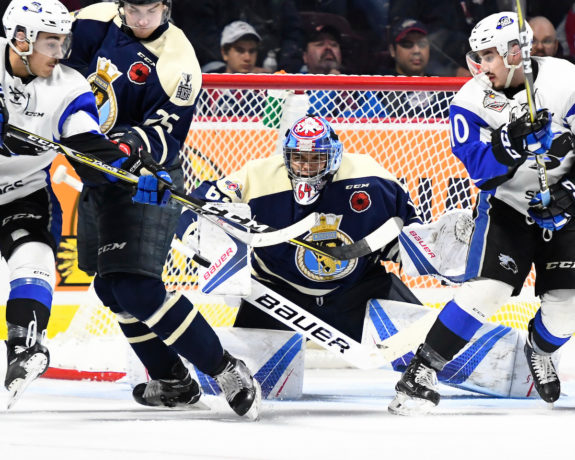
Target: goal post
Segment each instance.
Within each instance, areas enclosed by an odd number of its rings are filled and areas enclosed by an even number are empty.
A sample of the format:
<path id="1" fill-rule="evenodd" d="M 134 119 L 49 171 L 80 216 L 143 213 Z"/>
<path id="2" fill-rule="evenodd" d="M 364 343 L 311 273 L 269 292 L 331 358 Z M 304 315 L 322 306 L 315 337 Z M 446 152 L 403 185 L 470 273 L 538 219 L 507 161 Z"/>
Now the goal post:
<path id="1" fill-rule="evenodd" d="M 203 89 L 197 102 L 195 116 L 180 155 L 186 179 L 186 191 L 190 192 L 201 181 L 219 178 L 236 170 L 250 160 L 277 154 L 286 130 L 296 118 L 310 112 L 323 116 L 330 122 L 342 141 L 344 152 L 370 155 L 405 184 L 424 221 L 433 221 L 449 209 L 472 209 L 477 192 L 464 168 L 450 151 L 450 127 L 448 113 L 450 102 L 467 78 L 296 75 L 282 74 L 265 75 L 221 74 L 205 74 L 203 78 Z M 168 290 L 180 290 L 193 299 L 209 322 L 215 326 L 231 326 L 237 309 L 224 303 L 223 299 L 198 296 L 196 266 L 172 249 L 164 268 L 163 278 Z M 110 312 L 92 301 L 90 315 L 81 309 L 72 324 L 61 336 L 93 338 L 120 334 Z M 532 273 L 520 298 L 515 298 L 490 320 L 524 329 L 538 306 L 532 290 L 534 278 Z M 387 263 L 387 268 L 399 275 L 427 306 L 438 308 L 451 298 L 452 289 L 429 277 L 406 278 L 396 264 Z M 108 330 L 93 331 L 94 315 Z M 101 321 L 101 316 L 112 317 L 112 321 Z M 100 369 L 109 373 L 118 369 Z"/>

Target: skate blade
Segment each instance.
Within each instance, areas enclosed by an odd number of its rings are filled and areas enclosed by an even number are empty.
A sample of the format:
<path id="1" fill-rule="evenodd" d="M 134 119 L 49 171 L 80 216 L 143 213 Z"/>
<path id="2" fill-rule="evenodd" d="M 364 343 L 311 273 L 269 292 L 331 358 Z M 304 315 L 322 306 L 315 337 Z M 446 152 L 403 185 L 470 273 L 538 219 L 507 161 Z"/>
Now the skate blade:
<path id="1" fill-rule="evenodd" d="M 256 391 L 254 401 L 247 413 L 243 415 L 250 421 L 258 421 L 259 419 L 261 404 L 261 388 L 258 382 L 254 378 L 254 384 Z"/>
<path id="2" fill-rule="evenodd" d="M 46 355 L 42 353 L 38 353 L 31 356 L 27 361 L 24 366 L 26 370 L 27 374 L 25 378 L 17 378 L 10 384 L 8 389 L 9 393 L 6 409 L 9 410 L 15 405 L 29 385 L 40 375 L 47 369 L 48 359 Z"/>
<path id="3" fill-rule="evenodd" d="M 391 402 L 388 407 L 388 411 L 393 414 L 406 416 L 415 415 L 424 415 L 430 412 L 436 405 L 431 401 L 419 398 L 414 398 L 402 393 L 397 393 L 395 398 Z"/>

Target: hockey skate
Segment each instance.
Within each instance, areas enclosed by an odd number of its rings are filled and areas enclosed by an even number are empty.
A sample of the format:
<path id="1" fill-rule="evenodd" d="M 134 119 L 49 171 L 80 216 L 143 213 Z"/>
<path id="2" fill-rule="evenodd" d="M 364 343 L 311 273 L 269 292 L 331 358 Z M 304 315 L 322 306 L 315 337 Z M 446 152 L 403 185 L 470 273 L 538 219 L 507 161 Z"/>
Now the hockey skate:
<path id="1" fill-rule="evenodd" d="M 222 372 L 214 376 L 214 378 L 220 387 L 225 396 L 227 401 L 232 409 L 240 416 L 245 416 L 251 420 L 258 420 L 261 401 L 261 389 L 259 384 L 253 377 L 244 362 L 233 357 L 226 351 L 224 351 L 224 358 L 227 362 L 225 367 Z"/>
<path id="2" fill-rule="evenodd" d="M 536 390 L 542 399 L 549 403 L 555 402 L 560 396 L 560 382 L 550 354 L 542 354 L 537 352 L 532 345 L 532 327 L 533 320 L 531 320 L 528 326 L 528 334 L 524 349 L 528 364 Z"/>
<path id="3" fill-rule="evenodd" d="M 159 407 L 180 408 L 188 409 L 195 408 L 204 408 L 203 404 L 201 407 L 197 404 L 201 395 L 201 390 L 198 384 L 191 376 L 187 368 L 186 368 L 181 361 L 173 365 L 172 372 L 174 379 L 158 379 L 136 385 L 133 390 L 133 398 L 140 404 L 147 406 Z"/>
<path id="4" fill-rule="evenodd" d="M 391 402 L 388 407 L 389 412 L 398 415 L 409 415 L 424 414 L 428 412 L 439 403 L 440 395 L 436 390 L 437 386 L 437 380 L 436 371 L 424 363 L 421 357 L 416 354 L 412 359 L 409 365 L 396 385 L 396 396 Z"/>
<path id="5" fill-rule="evenodd" d="M 12 408 L 19 399 L 30 383 L 41 375 L 47 370 L 49 362 L 49 354 L 48 349 L 36 341 L 35 345 L 28 347 L 21 345 L 16 345 L 6 344 L 7 350 L 7 368 L 5 380 L 5 386 L 9 393 L 7 405 L 8 410 Z"/>

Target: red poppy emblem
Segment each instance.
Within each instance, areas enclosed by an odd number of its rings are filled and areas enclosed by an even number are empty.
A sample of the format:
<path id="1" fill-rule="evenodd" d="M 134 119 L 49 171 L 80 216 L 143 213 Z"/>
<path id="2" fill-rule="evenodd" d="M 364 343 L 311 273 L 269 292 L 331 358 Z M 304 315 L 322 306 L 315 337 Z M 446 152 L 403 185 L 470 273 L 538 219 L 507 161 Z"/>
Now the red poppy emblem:
<path id="1" fill-rule="evenodd" d="M 364 211 L 371 206 L 371 200 L 370 196 L 366 192 L 360 191 L 355 191 L 352 195 L 350 199 L 350 203 L 351 207 L 354 211 L 359 213 Z"/>
<path id="2" fill-rule="evenodd" d="M 151 71 L 150 67 L 146 64 L 142 62 L 137 62 L 132 64 L 129 70 L 129 79 L 133 82 L 138 84 L 142 84 L 146 81 L 149 76 Z"/>

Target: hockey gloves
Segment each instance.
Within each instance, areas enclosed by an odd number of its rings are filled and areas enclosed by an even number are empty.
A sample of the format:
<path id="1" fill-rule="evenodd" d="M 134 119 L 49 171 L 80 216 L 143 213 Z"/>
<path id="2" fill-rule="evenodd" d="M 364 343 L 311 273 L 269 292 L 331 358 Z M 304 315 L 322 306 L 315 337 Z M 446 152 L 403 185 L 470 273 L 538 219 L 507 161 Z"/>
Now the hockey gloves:
<path id="1" fill-rule="evenodd" d="M 139 157 L 141 165 L 135 173 L 140 175 L 139 176 L 136 192 L 132 198 L 133 202 L 145 204 L 161 206 L 162 207 L 166 205 L 170 199 L 173 182 L 168 172 L 160 165 L 154 161 L 151 154 L 145 150 L 141 150 Z M 130 156 L 124 165 L 130 162 Z"/>
<path id="2" fill-rule="evenodd" d="M 547 207 L 542 206 L 541 195 L 539 192 L 529 203 L 528 213 L 539 227 L 553 231 L 557 231 L 564 227 L 575 213 L 575 183 L 568 179 L 564 179 L 550 187 L 551 201 Z"/>
<path id="3" fill-rule="evenodd" d="M 496 159 L 500 163 L 511 167 L 518 166 L 526 160 L 529 155 L 546 153 L 551 147 L 553 139 L 553 134 L 551 130 L 551 124 L 552 118 L 550 112 L 546 109 L 542 109 L 537 112 L 535 121 L 532 124 L 528 112 L 518 119 L 503 125 L 492 133 L 492 142 L 493 152 Z"/>

